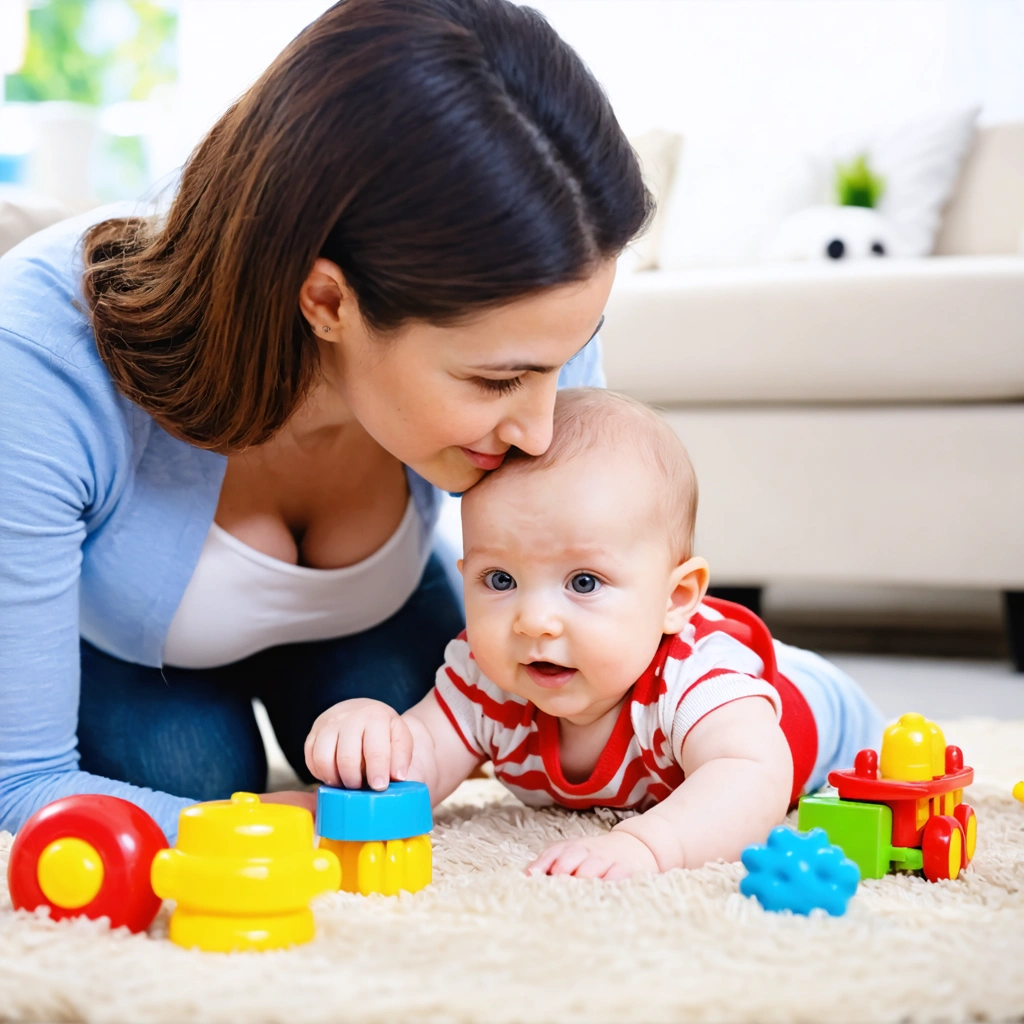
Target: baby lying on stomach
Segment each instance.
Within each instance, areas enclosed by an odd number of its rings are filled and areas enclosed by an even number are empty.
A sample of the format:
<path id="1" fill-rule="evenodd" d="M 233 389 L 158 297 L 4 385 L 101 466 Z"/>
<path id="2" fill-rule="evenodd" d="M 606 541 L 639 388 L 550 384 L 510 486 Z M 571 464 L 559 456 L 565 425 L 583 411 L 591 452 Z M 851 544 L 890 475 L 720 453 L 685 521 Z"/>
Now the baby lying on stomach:
<path id="1" fill-rule="evenodd" d="M 850 766 L 857 749 L 876 744 L 883 728 L 880 715 L 850 678 L 815 655 L 772 641 L 760 619 L 738 606 L 705 597 L 709 565 L 691 552 L 698 486 L 685 449 L 668 424 L 647 407 L 609 391 L 576 388 L 558 393 L 552 447 L 541 457 L 512 457 L 468 492 L 462 500 L 466 632 L 450 642 L 432 692 L 402 716 L 378 700 L 342 701 L 317 718 L 305 744 L 309 771 L 328 784 L 383 789 L 391 778 L 425 781 L 435 804 L 448 796 L 482 761 L 492 760 L 496 778 L 527 804 L 638 809 L 604 835 L 562 841 L 546 849 L 527 870 L 616 880 L 637 872 L 699 866 L 718 857 L 735 861 L 746 844 L 762 840 L 802 792 L 819 787 L 833 768 Z"/>

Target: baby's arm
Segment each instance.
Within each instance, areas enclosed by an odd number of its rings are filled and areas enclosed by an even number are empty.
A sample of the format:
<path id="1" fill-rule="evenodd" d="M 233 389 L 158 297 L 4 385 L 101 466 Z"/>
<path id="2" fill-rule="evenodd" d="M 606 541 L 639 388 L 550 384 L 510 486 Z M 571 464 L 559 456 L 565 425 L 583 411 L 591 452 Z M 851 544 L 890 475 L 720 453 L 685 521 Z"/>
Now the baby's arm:
<path id="1" fill-rule="evenodd" d="M 432 689 L 421 702 L 402 715 L 383 702 L 360 698 L 340 702 L 321 714 L 314 723 L 305 743 L 306 764 L 312 774 L 329 785 L 359 788 L 365 779 L 372 789 L 383 790 L 391 779 L 421 781 L 428 785 L 433 806 L 453 791 L 483 759 L 468 749 L 441 708 Z"/>
<path id="2" fill-rule="evenodd" d="M 432 805 L 436 805 L 454 791 L 485 758 L 470 751 L 437 701 L 436 690 L 432 689 L 425 698 L 402 716 L 411 731 L 414 743 L 410 777 L 426 783 L 430 791 Z"/>
<path id="3" fill-rule="evenodd" d="M 754 695 L 733 701 L 710 712 L 690 730 L 681 748 L 685 782 L 666 799 L 644 813 L 620 822 L 607 835 L 555 844 L 529 866 L 528 871 L 591 877 L 622 878 L 637 870 L 668 870 L 675 867 L 698 867 L 714 859 L 737 860 L 746 844 L 764 840 L 770 829 L 784 819 L 790 800 L 793 771 L 791 752 L 770 701 Z"/>

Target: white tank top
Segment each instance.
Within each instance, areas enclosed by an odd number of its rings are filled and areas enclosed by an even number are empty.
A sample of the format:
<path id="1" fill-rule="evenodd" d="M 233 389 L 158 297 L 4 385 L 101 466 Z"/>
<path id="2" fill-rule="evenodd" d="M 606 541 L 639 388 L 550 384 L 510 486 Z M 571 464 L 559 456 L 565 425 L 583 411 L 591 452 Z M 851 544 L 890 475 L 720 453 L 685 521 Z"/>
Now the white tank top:
<path id="1" fill-rule="evenodd" d="M 213 522 L 210 528 L 199 561 L 172 621 L 163 648 L 164 663 L 183 668 L 211 668 L 235 662 L 258 651 L 282 644 L 322 640 L 359 633 L 385 620 L 400 609 L 416 589 L 431 550 L 425 527 L 411 496 L 398 530 L 373 555 L 353 565 L 325 571 L 286 563 L 254 550 Z"/>

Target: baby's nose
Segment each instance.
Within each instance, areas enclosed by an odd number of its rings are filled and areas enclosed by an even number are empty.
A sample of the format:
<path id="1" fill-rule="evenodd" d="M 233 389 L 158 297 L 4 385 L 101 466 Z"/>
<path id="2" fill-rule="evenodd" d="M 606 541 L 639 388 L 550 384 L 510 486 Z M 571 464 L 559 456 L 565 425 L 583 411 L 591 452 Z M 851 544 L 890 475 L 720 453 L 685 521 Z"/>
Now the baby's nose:
<path id="1" fill-rule="evenodd" d="M 563 630 L 561 620 L 548 609 L 536 604 L 531 604 L 523 607 L 517 615 L 514 628 L 521 635 L 532 637 L 551 636 L 556 637 L 561 635 Z"/>

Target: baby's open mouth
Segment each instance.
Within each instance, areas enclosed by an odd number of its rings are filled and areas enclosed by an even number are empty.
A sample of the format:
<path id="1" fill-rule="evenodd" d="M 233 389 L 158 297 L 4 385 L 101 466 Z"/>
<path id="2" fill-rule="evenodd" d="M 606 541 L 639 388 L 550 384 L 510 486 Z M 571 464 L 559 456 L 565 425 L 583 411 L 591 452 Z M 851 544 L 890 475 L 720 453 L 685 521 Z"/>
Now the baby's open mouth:
<path id="1" fill-rule="evenodd" d="M 533 661 L 524 665 L 527 672 L 536 684 L 545 688 L 558 688 L 565 685 L 577 671 L 573 668 L 545 661 Z"/>

